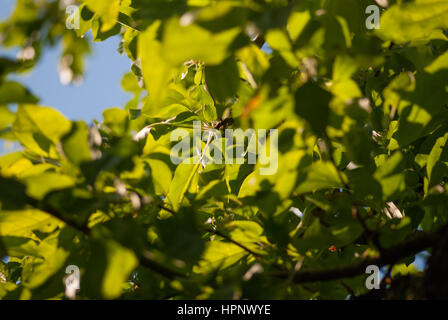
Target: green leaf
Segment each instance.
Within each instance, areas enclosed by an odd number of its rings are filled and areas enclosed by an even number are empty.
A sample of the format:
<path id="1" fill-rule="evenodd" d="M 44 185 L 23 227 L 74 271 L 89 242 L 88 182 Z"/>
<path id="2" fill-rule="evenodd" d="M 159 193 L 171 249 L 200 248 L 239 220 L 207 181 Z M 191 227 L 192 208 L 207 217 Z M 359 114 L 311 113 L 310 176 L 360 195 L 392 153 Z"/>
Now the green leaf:
<path id="1" fill-rule="evenodd" d="M 425 71 L 431 74 L 434 74 L 439 71 L 443 70 L 448 69 L 448 51 L 439 56 L 427 66 L 425 67 Z"/>
<path id="2" fill-rule="evenodd" d="M 161 194 L 166 195 L 169 191 L 171 185 L 172 179 L 172 172 L 168 164 L 161 160 L 157 159 L 148 159 L 145 160 L 148 164 L 151 170 L 151 176 L 154 186 L 156 194 Z"/>
<path id="3" fill-rule="evenodd" d="M 230 29 L 217 33 L 213 33 L 197 25 L 193 24 L 186 26 L 181 26 L 179 20 L 175 18 L 169 20 L 164 27 L 163 32 L 161 53 L 165 60 L 172 66 L 177 67 L 187 61 L 192 60 L 203 62 L 207 65 L 217 65 L 223 62 L 230 54 L 229 49 L 233 41 L 240 32 L 240 27 Z"/>
<path id="4" fill-rule="evenodd" d="M 288 19 L 288 23 L 287 27 L 289 35 L 292 41 L 296 41 L 304 29 L 311 18 L 310 13 L 309 11 L 296 11 L 292 13 Z"/>
<path id="5" fill-rule="evenodd" d="M 211 241 L 207 243 L 205 252 L 198 266 L 193 270 L 197 273 L 208 273 L 213 271 L 217 269 L 221 270 L 226 268 L 234 264 L 240 260 L 248 254 L 245 250 L 238 246 L 232 243 L 220 241 Z"/>
<path id="6" fill-rule="evenodd" d="M 236 63 L 235 58 L 230 57 L 221 64 L 217 66 L 211 66 L 205 68 L 205 73 L 207 86 L 211 94 L 215 100 L 220 101 L 226 101 L 226 99 L 231 98 L 235 96 L 238 90 L 240 82 L 239 76 L 239 72 L 238 67 Z"/>
<path id="7" fill-rule="evenodd" d="M 142 70 L 146 88 L 148 92 L 150 100 L 156 105 L 161 101 L 162 101 L 166 94 L 166 88 L 172 76 L 173 69 L 170 65 L 166 63 L 162 50 L 162 46 L 160 42 L 157 38 L 157 34 L 160 28 L 160 22 L 155 22 L 145 31 L 138 36 L 138 56 L 141 58 Z"/>
<path id="8" fill-rule="evenodd" d="M 350 243 L 361 235 L 363 231 L 363 229 L 361 225 L 353 221 L 350 222 L 345 225 L 329 227 L 326 227 L 321 224 L 318 219 L 315 219 L 313 223 L 306 230 L 302 238 L 298 238 L 293 240 L 296 247 L 302 252 L 313 248 L 318 249 L 326 249 L 331 246 L 342 247 Z"/>
<path id="9" fill-rule="evenodd" d="M 100 20 L 96 15 L 92 20 L 91 24 L 91 28 L 92 34 L 94 41 L 99 42 L 107 40 L 107 39 L 116 35 L 120 33 L 121 27 L 121 25 L 117 23 L 110 29 L 106 31 L 103 31 L 102 25 L 103 26 L 102 20 Z"/>
<path id="10" fill-rule="evenodd" d="M 118 108 L 112 108 L 104 111 L 103 114 L 104 119 L 104 123 L 111 131 L 112 135 L 119 136 L 123 136 L 127 132 L 129 125 L 129 119 L 128 114 L 125 110 Z"/>
<path id="11" fill-rule="evenodd" d="M 8 57 L 1 56 L 0 59 L 0 80 L 8 74 L 14 72 L 18 72 L 23 71 L 22 69 L 26 68 L 26 63 L 21 62 L 14 59 L 6 58 Z"/>
<path id="12" fill-rule="evenodd" d="M 377 254 L 379 247 L 409 247 L 411 235 L 432 239 L 431 232 L 446 228 L 448 195 L 448 85 L 448 0 L 371 0 L 253 0 L 235 1 L 193 0 L 79 0 L 80 29 L 70 30 L 63 26 L 68 18 L 58 1 L 18 0 L 10 16 L 0 23 L 0 47 L 19 53 L 16 60 L 0 56 L 0 159 L 0 299 L 63 299 L 67 265 L 79 266 L 82 284 L 76 299 L 278 299 L 303 300 L 360 298 L 370 296 L 360 264 Z M 129 102 L 105 110 L 102 117 L 91 124 L 66 119 L 55 109 L 34 105 L 38 99 L 19 81 L 25 71 L 34 71 L 49 47 L 62 45 L 59 72 L 71 71 L 74 85 L 82 78 L 87 55 L 95 43 L 114 37 L 117 42 L 116 52 L 129 61 L 130 69 L 122 76 L 121 87 L 129 97 Z M 380 298 L 401 298 L 405 287 L 407 296 L 428 298 L 427 290 L 421 290 L 421 281 L 409 286 L 413 271 L 400 264 L 414 261 L 412 251 L 397 254 L 393 283 L 378 294 Z M 197 164 L 209 130 L 223 119 L 231 119 L 235 139 L 212 139 L 202 162 Z M 381 5 L 380 30 L 367 30 L 366 19 L 372 16 L 366 9 L 369 5 Z M 179 149 L 173 133 L 189 140 L 190 158 L 178 165 Z M 222 150 L 234 151 L 230 163 L 217 164 L 207 160 Z M 334 280 L 319 279 L 301 286 L 299 282 L 311 275 L 326 275 L 328 270 L 336 270 Z M 201 123 L 201 144 L 190 146 L 194 120 Z M 438 253 L 425 241 L 415 250 L 427 250 L 432 256 L 427 263 L 431 272 Z M 247 129 L 255 130 L 260 144 L 249 143 Z M 339 279 L 345 269 L 359 271 L 350 278 Z M 428 276 L 425 287 L 434 288 Z"/>
<path id="13" fill-rule="evenodd" d="M 0 106 L 0 131 L 10 127 L 14 121 L 15 119 L 15 115 L 5 106 Z"/>
<path id="14" fill-rule="evenodd" d="M 57 157 L 57 153 L 54 146 L 59 142 L 60 138 L 68 132 L 71 128 L 71 122 L 57 111 L 48 107 L 43 107 L 32 105 L 20 105 L 16 114 L 16 119 L 12 128 L 15 135 L 21 143 L 32 151 L 40 155 L 53 157 Z"/>
<path id="15" fill-rule="evenodd" d="M 392 156 L 387 159 L 383 164 L 378 167 L 373 177 L 380 183 L 382 187 L 382 193 L 384 202 L 385 201 L 389 200 L 392 196 L 398 192 L 404 191 L 406 186 L 405 179 L 403 172 L 405 169 L 405 165 L 403 157 L 400 152 L 395 152 Z"/>
<path id="16" fill-rule="evenodd" d="M 134 253 L 130 250 L 120 245 L 114 241 L 111 240 L 104 243 L 104 248 L 107 258 L 107 266 L 104 275 L 102 285 L 102 292 L 104 297 L 108 299 L 112 299 L 121 295 L 122 291 L 122 286 L 132 271 L 134 270 L 138 263 L 138 261 Z"/>
<path id="17" fill-rule="evenodd" d="M 233 240 L 243 245 L 251 250 L 256 253 L 261 254 L 265 253 L 261 248 L 261 244 L 268 243 L 267 238 L 263 236 L 264 230 L 262 226 L 255 222 L 251 221 L 233 221 L 225 225 L 225 228 L 229 230 L 229 237 Z"/>
<path id="18" fill-rule="evenodd" d="M 295 68 L 299 65 L 296 57 L 292 51 L 292 45 L 290 40 L 288 37 L 287 32 L 281 29 L 272 29 L 267 32 L 266 36 L 266 40 L 270 47 L 280 52 L 281 55 L 284 59 L 291 67 Z"/>
<path id="19" fill-rule="evenodd" d="M 402 147 L 407 145 L 419 138 L 421 136 L 425 126 L 431 121 L 432 117 L 430 113 L 419 105 L 414 104 L 403 108 L 400 114 L 398 129 L 393 136 Z"/>
<path id="20" fill-rule="evenodd" d="M 44 257 L 28 257 L 22 271 L 22 279 L 23 285 L 27 288 L 34 289 L 45 284 L 53 275 L 63 268 L 69 253 L 63 249 L 56 246 L 56 243 L 49 241 L 44 241 L 39 244 L 41 254 L 42 252 Z"/>
<path id="21" fill-rule="evenodd" d="M 11 81 L 5 82 L 0 82 L 0 105 L 4 104 L 19 103 L 36 103 L 40 100 L 34 96 L 29 90 L 17 82 Z"/>
<path id="22" fill-rule="evenodd" d="M 329 113 L 329 103 L 332 95 L 312 82 L 308 82 L 298 89 L 295 95 L 295 112 L 301 117 L 307 121 L 315 134 L 320 135 L 324 135 L 328 121 Z"/>
<path id="23" fill-rule="evenodd" d="M 448 173 L 447 166 L 444 162 L 448 161 L 448 146 L 447 142 L 448 138 L 448 133 L 442 137 L 438 138 L 428 157 L 426 170 L 429 182 L 428 187 L 429 189 L 439 183 L 442 179 Z"/>
<path id="24" fill-rule="evenodd" d="M 3 192 L 0 192 L 0 201 L 2 210 L 14 210 L 18 209 L 23 208 L 26 203 L 27 198 L 25 192 L 25 186 L 16 180 L 0 177 L 0 188 Z"/>
<path id="25" fill-rule="evenodd" d="M 357 127 L 353 127 L 344 137 L 344 142 L 347 152 L 348 159 L 352 161 L 357 164 L 369 166 L 369 165 L 373 165 L 372 157 L 372 153 L 374 149 L 374 143 L 371 137 L 369 137 L 366 131 L 362 128 Z"/>
<path id="26" fill-rule="evenodd" d="M 33 198 L 41 200 L 44 196 L 52 191 L 65 189 L 72 187 L 76 184 L 75 183 L 74 179 L 66 175 L 53 172 L 46 172 L 41 174 L 28 177 L 24 180 L 27 187 L 27 194 Z"/>
<path id="27" fill-rule="evenodd" d="M 197 193 L 197 185 L 198 171 L 200 164 L 194 164 L 180 163 L 176 169 L 174 175 L 169 191 L 166 198 L 166 202 L 171 206 L 174 211 L 178 210 L 184 198 L 184 196 L 189 189 L 193 193 Z"/>
<path id="28" fill-rule="evenodd" d="M 357 68 L 357 63 L 352 59 L 346 56 L 338 56 L 334 64 L 333 69 L 333 80 L 330 89 L 333 94 L 339 98 L 344 102 L 349 101 L 347 100 L 361 97 L 361 92 L 356 82 L 351 79 L 352 75 L 356 72 Z"/>
<path id="29" fill-rule="evenodd" d="M 133 73 L 129 72 L 124 75 L 121 82 L 122 89 L 128 92 L 137 93 L 141 91 L 142 90 L 139 85 L 138 82 L 137 78 Z"/>
<path id="30" fill-rule="evenodd" d="M 45 233 L 53 232 L 58 226 L 62 226 L 64 223 L 48 214 L 38 210 L 32 209 L 34 210 L 10 211 L 0 211 L 0 236 L 9 236 L 31 238 L 35 238 L 34 232 L 39 231 Z"/>
<path id="31" fill-rule="evenodd" d="M 316 162 L 309 167 L 299 172 L 299 174 L 296 191 L 299 195 L 300 194 L 317 191 L 318 190 L 330 188 L 338 188 L 343 186 L 343 184 L 346 180 L 344 173 L 340 172 L 340 177 L 334 165 L 329 162 Z M 342 177 L 344 181 L 340 181 Z"/>
<path id="32" fill-rule="evenodd" d="M 401 43 L 409 41 L 436 38 L 442 37 L 441 32 L 437 30 L 443 28 L 448 28 L 448 2 L 441 0 L 418 0 L 413 3 L 396 4 L 390 7 L 381 17 L 381 27 L 377 32 L 383 39 L 392 40 Z"/>
<path id="33" fill-rule="evenodd" d="M 159 231 L 159 239 L 161 243 L 161 250 L 170 258 L 181 260 L 189 266 L 193 266 L 198 261 L 204 250 L 204 245 L 201 233 L 196 221 L 196 214 L 192 208 L 183 208 L 170 218 L 162 220 L 157 223 L 157 227 Z"/>
<path id="34" fill-rule="evenodd" d="M 205 104 L 203 107 L 203 114 L 205 121 L 209 122 L 218 120 L 217 119 L 217 114 L 216 109 L 214 106 L 214 105 Z"/>
<path id="35" fill-rule="evenodd" d="M 101 32 L 105 32 L 110 30 L 116 25 L 120 8 L 120 0 L 87 0 L 86 3 L 89 9 L 96 13 L 96 15 L 100 17 L 101 21 L 102 21 Z"/>
<path id="36" fill-rule="evenodd" d="M 89 31 L 92 26 L 92 20 L 94 16 L 94 12 L 92 12 L 86 4 L 87 3 L 83 3 L 79 8 L 79 29 L 75 29 L 75 31 L 78 37 L 82 37 Z"/>
<path id="37" fill-rule="evenodd" d="M 85 122 L 73 122 L 72 125 L 71 131 L 63 137 L 61 141 L 65 156 L 73 163 L 77 165 L 87 161 L 91 160 L 91 152 L 88 141 L 89 137 L 89 133 L 88 128 Z"/>

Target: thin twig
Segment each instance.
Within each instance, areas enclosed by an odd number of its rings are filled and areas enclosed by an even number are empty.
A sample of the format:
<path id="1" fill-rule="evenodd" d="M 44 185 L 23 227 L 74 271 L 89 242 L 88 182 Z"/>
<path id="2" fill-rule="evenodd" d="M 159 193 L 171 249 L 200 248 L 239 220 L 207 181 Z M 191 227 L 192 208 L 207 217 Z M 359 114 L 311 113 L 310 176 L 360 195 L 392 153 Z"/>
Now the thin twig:
<path id="1" fill-rule="evenodd" d="M 228 236 L 217 230 L 206 230 L 208 231 L 223 238 L 239 247 L 247 252 L 252 255 L 259 259 L 262 259 L 262 257 L 258 254 L 252 250 Z"/>

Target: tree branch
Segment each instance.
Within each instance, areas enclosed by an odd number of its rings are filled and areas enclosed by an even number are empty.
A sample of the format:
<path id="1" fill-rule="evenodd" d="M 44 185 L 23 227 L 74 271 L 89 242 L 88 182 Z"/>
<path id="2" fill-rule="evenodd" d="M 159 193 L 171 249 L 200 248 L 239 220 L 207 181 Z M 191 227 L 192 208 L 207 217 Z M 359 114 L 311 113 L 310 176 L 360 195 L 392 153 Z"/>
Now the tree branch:
<path id="1" fill-rule="evenodd" d="M 326 281 L 352 277 L 364 274 L 367 266 L 372 265 L 376 265 L 379 267 L 394 263 L 411 255 L 416 254 L 436 244 L 445 232 L 446 233 L 448 226 L 445 226 L 438 231 L 429 233 L 425 232 L 418 235 L 393 247 L 385 249 L 381 253 L 374 257 L 365 259 L 357 263 L 347 266 L 342 267 L 317 270 L 304 270 L 297 273 L 293 278 L 293 283 L 304 283 L 320 281 Z M 288 278 L 288 274 L 284 273 L 285 274 L 272 274 L 275 276 L 284 279 Z"/>
<path id="2" fill-rule="evenodd" d="M 261 258 L 261 256 L 252 250 L 248 248 L 242 244 L 234 240 L 230 237 L 219 231 L 214 229 L 206 229 L 206 231 L 219 236 L 223 238 L 241 248 L 250 254 L 254 255 L 257 258 Z M 171 209 L 166 207 L 162 205 L 158 205 L 159 208 L 168 212 L 169 212 L 173 215 L 177 213 Z"/>
<path id="3" fill-rule="evenodd" d="M 263 44 L 264 46 L 265 41 L 264 37 L 259 33 L 255 38 L 253 41 L 259 48 L 262 48 Z"/>
<path id="4" fill-rule="evenodd" d="M 257 259 L 261 259 L 262 257 L 258 254 L 252 250 L 248 248 L 242 244 L 234 240 L 230 237 L 217 230 L 211 230 L 207 229 L 207 231 L 219 236 L 230 242 L 235 245 L 239 247 L 250 254 L 251 254 L 257 258 Z"/>
<path id="5" fill-rule="evenodd" d="M 67 225 L 73 228 L 87 236 L 90 234 L 90 230 L 86 225 L 81 225 L 75 221 L 66 217 L 59 212 L 55 209 L 49 206 L 42 207 L 37 200 L 32 198 L 28 197 L 28 202 L 31 206 L 48 214 L 58 219 L 63 222 Z M 172 279 L 176 277 L 186 277 L 186 275 L 182 273 L 168 268 L 153 260 L 149 254 L 144 254 L 139 258 L 140 265 L 149 269 L 167 278 Z"/>
<path id="6" fill-rule="evenodd" d="M 392 247 L 385 249 L 376 256 L 371 258 L 367 258 L 351 265 L 341 267 L 316 270 L 303 270 L 295 274 L 292 279 L 292 282 L 297 284 L 321 281 L 327 281 L 357 276 L 365 273 L 367 266 L 372 265 L 376 265 L 379 267 L 396 263 L 400 260 L 434 246 L 448 231 L 448 224 L 435 232 L 422 232 L 412 238 Z M 178 277 L 184 277 L 188 276 L 184 273 L 170 269 L 153 260 L 150 254 L 143 254 L 140 259 L 140 265 L 145 267 L 161 275 L 170 279 Z M 89 235 L 90 229 L 86 226 L 82 226 L 72 220 L 65 217 L 53 208 L 47 207 L 41 208 L 37 200 L 30 198 L 28 204 L 51 215 L 86 235 Z M 243 245 L 233 240 L 217 230 L 207 230 L 220 236 L 238 246 L 259 259 L 259 255 Z M 291 275 L 283 271 L 282 273 L 273 273 L 270 275 L 282 279 L 288 279 Z M 167 210 L 163 205 L 161 209 Z"/>
<path id="7" fill-rule="evenodd" d="M 90 234 L 90 230 L 86 225 L 82 225 L 75 221 L 66 217 L 54 208 L 48 205 L 44 206 L 40 205 L 38 200 L 34 199 L 35 198 L 28 197 L 27 201 L 29 205 L 50 215 L 65 223 L 67 225 L 86 235 Z"/>
<path id="8" fill-rule="evenodd" d="M 139 261 L 141 266 L 145 267 L 169 279 L 173 279 L 177 277 L 183 278 L 187 277 L 187 275 L 181 272 L 170 269 L 153 260 L 151 256 L 147 254 L 143 254 Z"/>

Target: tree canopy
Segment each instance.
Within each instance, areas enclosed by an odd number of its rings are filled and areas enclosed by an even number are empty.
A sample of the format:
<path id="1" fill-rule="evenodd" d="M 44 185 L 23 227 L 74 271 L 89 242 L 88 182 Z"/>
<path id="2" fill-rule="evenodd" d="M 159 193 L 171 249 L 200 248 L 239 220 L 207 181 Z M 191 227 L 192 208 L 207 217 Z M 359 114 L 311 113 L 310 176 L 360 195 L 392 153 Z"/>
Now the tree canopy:
<path id="1" fill-rule="evenodd" d="M 66 299 L 66 266 L 74 265 L 80 269 L 79 299 L 321 299 L 398 298 L 406 299 L 447 297 L 448 243 L 448 169 L 448 2 L 444 0 L 88 0 L 82 1 L 18 0 L 12 15 L 0 23 L 0 45 L 21 50 L 16 59 L 0 57 L 0 139 L 20 144 L 20 149 L 0 157 L 0 259 L 0 299 Z M 126 105 L 105 110 L 102 118 L 91 123 L 69 120 L 56 109 L 39 105 L 39 97 L 12 77 L 32 69 L 49 46 L 62 45 L 62 54 L 58 63 L 61 81 L 67 84 L 82 80 L 85 62 L 93 41 L 100 42 L 115 36 L 121 39 L 118 51 L 129 58 L 132 66 L 121 82 L 122 88 L 134 96 Z M 250 146 L 236 163 L 212 163 L 211 145 L 217 150 L 237 149 L 237 143 L 210 134 L 214 130 L 231 129 L 268 131 L 265 142 L 257 146 L 267 155 L 252 163 Z M 202 154 L 200 163 L 172 163 L 173 131 L 192 132 L 196 122 L 208 138 L 190 150 L 192 159 Z M 368 290 L 366 283 L 368 265 L 384 268 L 385 276 L 380 290 Z M 379 29 L 368 28 L 366 8 L 373 4 L 380 10 Z M 411 264 L 422 250 L 431 254 L 424 271 Z M 275 162 L 278 169 L 270 174 L 260 173 Z M 78 4 L 78 10 L 67 16 L 66 6 Z"/>

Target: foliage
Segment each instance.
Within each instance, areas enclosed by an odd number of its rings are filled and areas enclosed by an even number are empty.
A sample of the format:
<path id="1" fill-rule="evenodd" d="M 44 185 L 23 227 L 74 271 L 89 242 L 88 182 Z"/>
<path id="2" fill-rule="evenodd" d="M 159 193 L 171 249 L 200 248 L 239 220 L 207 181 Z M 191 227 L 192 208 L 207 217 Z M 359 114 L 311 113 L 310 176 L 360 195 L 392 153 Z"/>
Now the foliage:
<path id="1" fill-rule="evenodd" d="M 0 25 L 1 45 L 22 50 L 17 60 L 0 57 L 0 138 L 21 144 L 21 150 L 0 157 L 0 256 L 10 257 L 0 262 L 0 297 L 6 299 L 37 299 L 64 298 L 65 266 L 76 265 L 81 269 L 80 299 L 157 299 L 178 298 L 201 299 L 241 298 L 258 299 L 342 299 L 366 294 L 364 269 L 367 262 L 390 266 L 392 282 L 418 270 L 409 267 L 417 253 L 432 246 L 435 234 L 448 222 L 447 194 L 448 162 L 448 3 L 443 0 L 389 0 L 389 7 L 382 9 L 380 30 L 365 29 L 365 8 L 374 0 L 249 0 L 231 1 L 195 0 L 111 0 L 80 1 L 80 30 L 70 30 L 65 27 L 66 17 L 62 1 L 17 0 L 15 12 Z M 104 110 L 103 119 L 90 124 L 69 120 L 52 108 L 39 106 L 36 96 L 10 76 L 33 68 L 45 47 L 62 43 L 63 51 L 59 64 L 63 82 L 79 81 L 84 71 L 83 62 L 91 41 L 103 41 L 112 36 L 122 37 L 119 52 L 133 61 L 131 71 L 123 77 L 122 88 L 135 96 L 125 107 Z M 233 118 L 232 128 L 278 129 L 278 172 L 273 175 L 259 175 L 260 164 L 240 164 L 174 165 L 170 159 L 170 135 L 178 126 L 191 131 L 193 121 L 201 121 L 203 128 L 217 127 L 227 118 Z M 423 241 L 411 241 L 417 234 Z"/>

